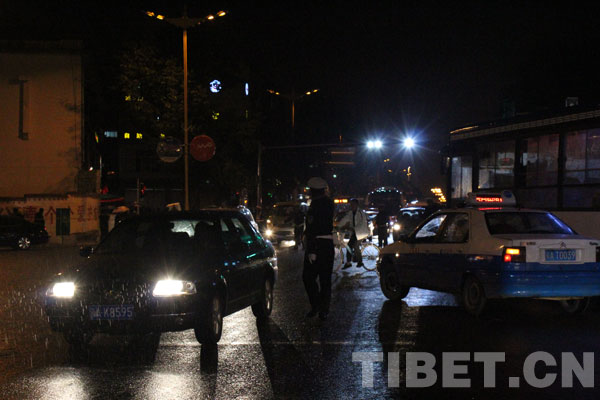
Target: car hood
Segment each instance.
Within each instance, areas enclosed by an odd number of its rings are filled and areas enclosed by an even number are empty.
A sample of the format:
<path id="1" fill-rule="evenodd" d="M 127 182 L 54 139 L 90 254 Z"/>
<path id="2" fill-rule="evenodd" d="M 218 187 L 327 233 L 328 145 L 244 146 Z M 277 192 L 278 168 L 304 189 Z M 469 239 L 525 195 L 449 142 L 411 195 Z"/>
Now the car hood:
<path id="1" fill-rule="evenodd" d="M 63 275 L 66 279 L 72 279 L 79 281 L 94 282 L 114 280 L 126 281 L 138 283 L 152 282 L 162 279 L 171 279 L 194 280 L 199 278 L 199 262 L 189 257 L 145 255 L 99 254 L 93 254 L 84 261 L 78 265 L 66 271 Z"/>

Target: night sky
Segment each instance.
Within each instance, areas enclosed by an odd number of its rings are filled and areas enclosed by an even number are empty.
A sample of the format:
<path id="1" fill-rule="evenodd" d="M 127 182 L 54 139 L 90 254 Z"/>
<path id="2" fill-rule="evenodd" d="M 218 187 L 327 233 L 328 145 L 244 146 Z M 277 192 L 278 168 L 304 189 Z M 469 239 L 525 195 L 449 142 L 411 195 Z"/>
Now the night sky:
<path id="1" fill-rule="evenodd" d="M 345 140 L 361 140 L 369 136 L 396 138 L 404 132 L 415 132 L 424 147 L 421 159 L 438 166 L 437 151 L 447 139 L 447 131 L 469 123 L 501 118 L 503 101 L 514 101 L 518 114 L 562 107 L 567 96 L 579 96 L 581 105 L 593 105 L 599 102 L 599 77 L 597 8 L 584 3 L 569 2 L 559 6 L 546 2 L 431 2 L 423 1 L 337 2 L 262 2 L 260 8 L 248 2 L 218 1 L 188 1 L 190 16 L 202 16 L 225 8 L 230 14 L 215 26 L 199 28 L 190 34 L 190 45 L 211 46 L 214 53 L 232 60 L 240 57 L 250 64 L 253 78 L 261 89 L 268 87 L 284 92 L 318 88 L 322 91 L 312 99 L 304 99 L 297 104 L 298 127 L 307 129 L 304 143 L 319 139 L 333 142 L 341 133 Z M 110 47 L 115 38 L 143 36 L 149 28 L 142 11 L 150 8 L 167 15 L 178 16 L 183 8 L 183 1 L 156 2 L 134 1 L 109 2 L 89 1 L 12 2 L 2 1 L 0 8 L 1 35 L 6 39 L 75 37 L 79 35 Z M 164 39 L 180 40 L 177 31 L 161 35 Z M 432 172 L 431 176 L 441 183 L 441 178 Z M 317 130 L 307 127 L 319 125 Z"/>

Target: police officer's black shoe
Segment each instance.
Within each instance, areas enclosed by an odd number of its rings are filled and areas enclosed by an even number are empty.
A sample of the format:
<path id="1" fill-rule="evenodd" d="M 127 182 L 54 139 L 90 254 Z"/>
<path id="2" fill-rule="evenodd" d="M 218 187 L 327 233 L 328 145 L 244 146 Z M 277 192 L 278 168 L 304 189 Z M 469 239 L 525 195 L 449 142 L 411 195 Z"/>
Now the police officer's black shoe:
<path id="1" fill-rule="evenodd" d="M 306 318 L 310 318 L 315 317 L 318 313 L 318 309 L 313 309 L 315 308 L 311 309 L 306 315 Z"/>
<path id="2" fill-rule="evenodd" d="M 347 269 L 351 267 L 352 265 L 352 263 L 351 262 L 347 262 L 342 268 L 343 269 Z"/>
<path id="3" fill-rule="evenodd" d="M 326 320 L 328 316 L 328 312 L 322 311 L 320 312 L 319 313 L 319 318 L 321 321 L 325 321 Z"/>

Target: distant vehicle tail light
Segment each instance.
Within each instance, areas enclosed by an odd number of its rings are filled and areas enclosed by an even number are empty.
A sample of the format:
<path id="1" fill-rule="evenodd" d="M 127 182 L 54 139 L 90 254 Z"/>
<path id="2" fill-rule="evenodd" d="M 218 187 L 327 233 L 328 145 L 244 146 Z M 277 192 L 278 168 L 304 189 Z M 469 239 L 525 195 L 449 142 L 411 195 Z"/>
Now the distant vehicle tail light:
<path id="1" fill-rule="evenodd" d="M 525 262 L 526 258 L 526 254 L 525 247 L 505 247 L 503 254 L 503 261 L 508 263 L 511 262 Z"/>

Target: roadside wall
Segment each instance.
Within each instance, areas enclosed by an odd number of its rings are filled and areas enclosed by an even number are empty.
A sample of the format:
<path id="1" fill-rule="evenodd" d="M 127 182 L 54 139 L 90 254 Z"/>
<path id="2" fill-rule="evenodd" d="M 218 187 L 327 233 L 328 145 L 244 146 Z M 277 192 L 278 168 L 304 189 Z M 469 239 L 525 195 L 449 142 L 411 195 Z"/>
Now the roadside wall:
<path id="1" fill-rule="evenodd" d="M 99 232 L 100 200 L 97 196 L 68 194 L 63 196 L 59 195 L 27 195 L 22 198 L 8 198 L 0 199 L 0 214 L 5 215 L 13 213 L 13 209 L 17 208 L 26 219 L 33 222 L 35 214 L 40 208 L 44 209 L 45 226 L 50 236 L 50 243 L 64 244 L 93 243 L 99 241 Z"/>

